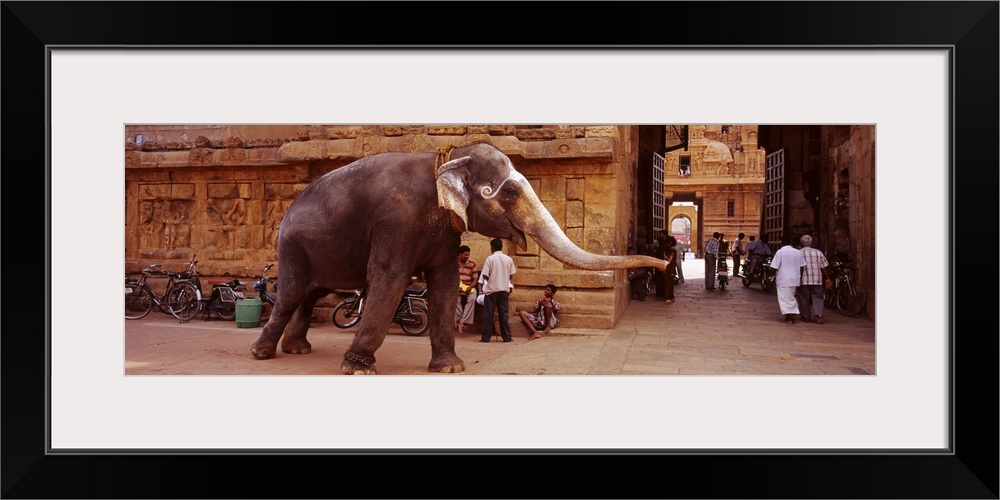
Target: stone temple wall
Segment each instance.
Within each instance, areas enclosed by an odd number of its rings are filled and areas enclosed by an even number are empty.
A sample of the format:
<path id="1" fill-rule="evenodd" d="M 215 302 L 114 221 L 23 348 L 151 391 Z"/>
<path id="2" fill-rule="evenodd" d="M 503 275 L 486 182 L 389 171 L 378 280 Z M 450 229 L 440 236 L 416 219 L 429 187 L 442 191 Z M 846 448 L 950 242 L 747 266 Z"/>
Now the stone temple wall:
<path id="1" fill-rule="evenodd" d="M 875 263 L 876 205 L 875 162 L 875 125 L 841 125 L 822 127 L 825 147 L 823 190 L 825 203 L 822 208 L 826 218 L 823 225 L 830 229 L 829 250 L 850 256 L 856 266 L 858 284 L 865 291 L 868 302 L 864 313 L 870 320 L 875 320 L 876 303 L 875 284 Z"/>
<path id="2" fill-rule="evenodd" d="M 165 269 L 180 270 L 196 253 L 200 271 L 207 277 L 236 277 L 251 282 L 267 263 L 277 263 L 277 230 L 286 209 L 308 184 L 320 176 L 364 156 L 391 151 L 433 152 L 442 147 L 488 141 L 509 156 L 572 241 L 593 254 L 625 255 L 628 237 L 635 223 L 636 129 L 632 126 L 399 125 L 388 126 L 258 125 L 193 126 L 177 125 L 128 125 L 125 129 L 125 273 L 133 274 L 152 263 L 161 263 Z M 532 305 L 546 283 L 556 283 L 564 307 L 563 324 L 578 327 L 610 327 L 620 318 L 629 300 L 625 271 L 582 271 L 565 267 L 529 240 L 527 250 L 505 247 L 518 266 L 511 309 Z M 481 264 L 489 254 L 489 237 L 465 232 L 461 240 L 472 248 L 472 259 Z M 333 293 L 316 304 L 316 321 L 329 321 L 329 309 L 340 299 Z M 280 280 L 280 268 L 270 272 Z"/>
<path id="3" fill-rule="evenodd" d="M 758 235 L 763 211 L 766 151 L 758 146 L 758 125 L 689 125 L 689 148 L 668 152 L 664 157 L 664 195 L 667 200 L 700 201 L 701 225 L 697 217 L 692 217 L 692 251 L 704 250 L 704 242 L 716 231 L 725 234 L 727 240 L 733 241 L 741 231 L 747 235 Z M 686 171 L 680 167 L 685 157 L 690 168 Z M 680 139 L 667 137 L 675 143 Z"/>

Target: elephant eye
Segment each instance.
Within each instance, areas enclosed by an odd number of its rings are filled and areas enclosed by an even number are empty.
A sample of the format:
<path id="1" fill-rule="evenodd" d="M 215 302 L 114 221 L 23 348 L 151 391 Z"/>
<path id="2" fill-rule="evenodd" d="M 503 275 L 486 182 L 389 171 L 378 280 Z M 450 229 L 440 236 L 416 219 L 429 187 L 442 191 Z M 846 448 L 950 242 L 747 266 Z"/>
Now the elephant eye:
<path id="1" fill-rule="evenodd" d="M 506 197 L 517 197 L 519 193 L 518 187 L 515 185 L 509 184 L 505 185 L 501 191 L 502 195 Z"/>

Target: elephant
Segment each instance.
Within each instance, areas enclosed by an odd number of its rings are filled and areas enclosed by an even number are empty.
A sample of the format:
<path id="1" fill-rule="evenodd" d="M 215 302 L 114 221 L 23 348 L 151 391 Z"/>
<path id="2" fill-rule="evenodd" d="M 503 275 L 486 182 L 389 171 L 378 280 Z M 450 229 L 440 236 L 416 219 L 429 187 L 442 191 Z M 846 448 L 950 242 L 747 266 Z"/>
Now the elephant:
<path id="1" fill-rule="evenodd" d="M 374 354 L 383 342 L 400 298 L 413 276 L 422 272 L 426 280 L 431 354 L 429 372 L 457 373 L 466 369 L 456 352 L 452 321 L 458 272 L 454 257 L 465 230 L 508 240 L 524 250 L 528 236 L 559 261 L 579 269 L 598 270 L 667 266 L 665 261 L 642 255 L 608 256 L 585 252 L 571 241 L 543 205 L 524 176 L 517 171 L 507 156 L 488 143 L 475 143 L 428 153 L 385 152 L 367 156 L 323 175 L 307 186 L 288 208 L 278 227 L 278 249 L 281 289 L 265 327 L 250 348 L 255 359 L 274 358 L 279 340 L 285 354 L 309 354 L 312 348 L 306 337 L 316 300 L 336 290 L 367 289 L 368 298 L 358 330 L 340 366 L 345 374 L 376 374 Z"/>

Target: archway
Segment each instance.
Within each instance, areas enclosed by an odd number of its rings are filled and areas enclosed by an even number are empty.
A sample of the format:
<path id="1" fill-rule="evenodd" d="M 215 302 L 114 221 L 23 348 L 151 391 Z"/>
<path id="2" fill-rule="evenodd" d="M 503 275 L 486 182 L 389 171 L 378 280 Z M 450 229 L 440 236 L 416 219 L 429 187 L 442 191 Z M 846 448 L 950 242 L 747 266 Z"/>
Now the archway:
<path id="1" fill-rule="evenodd" d="M 686 245 L 690 245 L 692 234 L 692 229 L 694 226 L 692 219 L 686 214 L 676 214 L 671 220 L 669 224 L 669 234 L 677 239 L 677 241 Z"/>
<path id="2" fill-rule="evenodd" d="M 668 224 L 668 228 L 675 237 L 680 241 L 682 240 L 673 232 L 673 226 L 678 219 L 684 219 L 689 228 L 686 237 L 685 245 L 693 252 L 701 251 L 702 239 L 702 221 L 701 217 L 702 205 L 702 200 L 695 198 L 688 200 L 683 197 L 674 195 L 671 200 L 667 210 Z"/>

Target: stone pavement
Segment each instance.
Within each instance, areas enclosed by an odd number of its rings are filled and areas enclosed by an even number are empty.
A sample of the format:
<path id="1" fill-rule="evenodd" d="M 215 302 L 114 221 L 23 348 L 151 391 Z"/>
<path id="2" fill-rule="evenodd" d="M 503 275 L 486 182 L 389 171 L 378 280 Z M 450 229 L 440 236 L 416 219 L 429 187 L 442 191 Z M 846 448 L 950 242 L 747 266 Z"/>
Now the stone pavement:
<path id="1" fill-rule="evenodd" d="M 481 343 L 478 327 L 456 336 L 456 352 L 465 362 L 466 371 L 460 374 L 439 374 L 426 371 L 430 356 L 430 338 L 407 336 L 394 324 L 376 355 L 376 370 L 383 375 L 430 375 L 447 376 L 480 375 L 876 375 L 875 325 L 871 320 L 844 316 L 829 310 L 825 311 L 826 324 L 805 323 L 783 324 L 774 292 L 763 292 L 757 283 L 746 289 L 737 280 L 724 291 L 704 289 L 703 260 L 690 258 L 684 262 L 686 282 L 675 287 L 675 304 L 665 304 L 651 293 L 645 301 L 633 300 L 614 329 L 557 328 L 551 335 L 529 343 L 527 329 L 512 317 L 513 343 Z M 155 311 L 141 320 L 125 321 L 125 374 L 260 375 L 323 375 L 340 374 L 340 363 L 356 329 L 341 330 L 329 322 L 313 324 L 308 335 L 313 351 L 305 356 L 279 353 L 271 360 L 255 360 L 248 350 L 262 328 L 237 328 L 234 322 L 194 320 L 183 325 L 170 316 Z"/>

